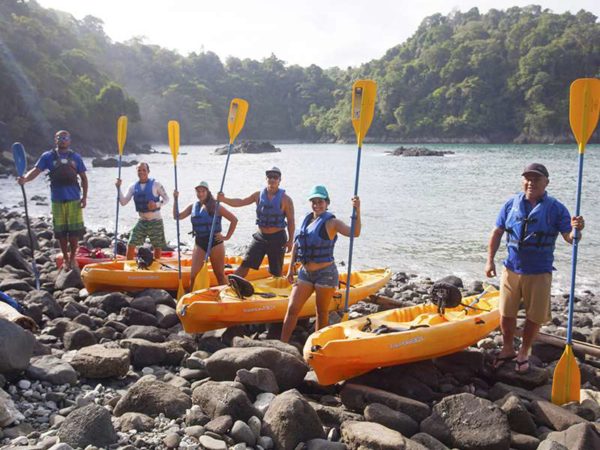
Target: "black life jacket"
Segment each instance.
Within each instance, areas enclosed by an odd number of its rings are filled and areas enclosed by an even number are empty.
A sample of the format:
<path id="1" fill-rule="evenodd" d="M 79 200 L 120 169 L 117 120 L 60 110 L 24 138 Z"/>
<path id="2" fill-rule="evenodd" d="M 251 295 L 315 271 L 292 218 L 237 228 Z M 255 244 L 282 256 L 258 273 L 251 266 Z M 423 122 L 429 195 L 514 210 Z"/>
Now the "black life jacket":
<path id="1" fill-rule="evenodd" d="M 79 186 L 78 180 L 77 165 L 74 156 L 74 152 L 69 149 L 66 155 L 59 155 L 59 153 L 56 149 L 52 151 L 53 161 L 53 169 L 50 170 L 48 175 L 50 179 L 51 188 L 70 186 Z"/>

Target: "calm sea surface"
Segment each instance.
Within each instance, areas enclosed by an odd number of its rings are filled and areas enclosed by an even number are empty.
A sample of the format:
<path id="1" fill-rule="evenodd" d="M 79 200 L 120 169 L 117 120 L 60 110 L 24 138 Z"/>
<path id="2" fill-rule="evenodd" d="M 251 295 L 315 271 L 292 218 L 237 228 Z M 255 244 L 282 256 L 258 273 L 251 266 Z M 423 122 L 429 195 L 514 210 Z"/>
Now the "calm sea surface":
<path id="1" fill-rule="evenodd" d="M 467 280 L 483 279 L 488 237 L 501 205 L 520 188 L 520 172 L 527 163 L 535 161 L 546 165 L 550 173 L 549 193 L 563 202 L 574 214 L 577 176 L 577 151 L 575 146 L 549 145 L 428 145 L 431 149 L 452 151 L 456 154 L 443 157 L 393 157 L 384 153 L 397 146 L 365 144 L 362 156 L 359 191 L 362 202 L 363 233 L 355 242 L 354 266 L 359 268 L 388 266 L 397 271 L 407 271 L 434 278 L 453 273 Z M 289 144 L 281 145 L 282 153 L 250 155 L 232 155 L 224 191 L 229 196 L 246 196 L 265 186 L 264 169 L 275 164 L 283 171 L 282 186 L 294 200 L 297 224 L 311 207 L 305 197 L 313 184 L 325 184 L 333 200 L 330 208 L 340 219 L 349 220 L 356 162 L 356 145 Z M 598 291 L 600 284 L 600 146 L 587 146 L 585 159 L 582 210 L 587 226 L 579 250 L 577 288 Z M 214 146 L 182 146 L 178 160 L 180 209 L 194 201 L 194 185 L 201 180 L 207 180 L 214 193 L 218 190 L 226 157 L 213 155 Z M 90 191 L 85 216 L 86 227 L 114 229 L 116 197 L 114 183 L 118 169 L 92 168 L 90 159 L 85 159 L 89 171 Z M 156 146 L 162 154 L 142 155 L 124 155 L 125 159 L 145 160 L 150 164 L 151 174 L 172 192 L 174 187 L 172 159 L 166 146 Z M 227 252 L 233 254 L 242 252 L 255 228 L 254 206 L 232 209 L 240 221 L 235 234 L 227 244 Z M 556 254 L 555 291 L 567 291 L 570 281 L 571 248 L 559 238 Z M 13 179 L 3 180 L 0 202 L 7 206 L 15 205 L 22 195 Z M 131 204 L 120 210 L 119 231 L 126 231 L 136 222 L 135 207 Z M 28 196 L 39 195 L 49 197 L 47 183 L 40 178 L 27 185 Z M 168 240 L 176 241 L 176 229 L 170 213 L 171 203 L 163 213 Z M 348 260 L 348 239 L 341 237 L 335 250 L 338 262 Z M 135 167 L 123 168 L 124 183 L 128 185 L 136 179 Z M 31 203 L 31 214 L 49 214 L 50 207 Z M 181 223 L 183 241 L 191 242 L 189 220 Z M 497 256 L 498 269 L 505 254 L 503 246 Z"/>

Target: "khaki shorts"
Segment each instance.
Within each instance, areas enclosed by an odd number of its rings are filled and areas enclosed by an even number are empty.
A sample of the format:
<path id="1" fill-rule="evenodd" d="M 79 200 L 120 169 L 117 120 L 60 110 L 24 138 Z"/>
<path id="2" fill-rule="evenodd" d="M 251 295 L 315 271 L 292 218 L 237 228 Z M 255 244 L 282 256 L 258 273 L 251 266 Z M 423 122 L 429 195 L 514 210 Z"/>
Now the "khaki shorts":
<path id="1" fill-rule="evenodd" d="M 501 279 L 500 288 L 500 302 L 499 306 L 500 314 L 505 317 L 516 318 L 522 299 L 525 306 L 526 315 L 527 319 L 537 324 L 541 325 L 551 320 L 551 306 L 550 308 L 552 275 L 551 273 L 534 274 L 530 275 L 520 274 L 515 273 L 504 267 Z"/>

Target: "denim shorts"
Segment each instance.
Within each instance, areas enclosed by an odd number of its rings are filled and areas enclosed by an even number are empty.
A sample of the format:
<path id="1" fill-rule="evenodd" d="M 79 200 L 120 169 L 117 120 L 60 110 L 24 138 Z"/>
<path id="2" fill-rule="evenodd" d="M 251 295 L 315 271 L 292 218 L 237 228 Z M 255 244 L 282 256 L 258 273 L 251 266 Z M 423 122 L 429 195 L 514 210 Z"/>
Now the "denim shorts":
<path id="1" fill-rule="evenodd" d="M 303 267 L 299 270 L 297 280 L 304 283 L 310 284 L 316 287 L 325 287 L 338 288 L 339 284 L 339 275 L 335 262 L 330 265 L 315 271 L 308 271 Z"/>

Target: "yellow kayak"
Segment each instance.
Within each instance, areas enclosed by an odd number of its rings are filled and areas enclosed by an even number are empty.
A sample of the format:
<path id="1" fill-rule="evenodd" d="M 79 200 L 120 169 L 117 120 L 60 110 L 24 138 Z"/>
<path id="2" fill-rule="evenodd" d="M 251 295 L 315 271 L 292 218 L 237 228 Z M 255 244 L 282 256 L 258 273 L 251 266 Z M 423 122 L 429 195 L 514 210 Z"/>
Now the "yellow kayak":
<path id="1" fill-rule="evenodd" d="M 162 259 L 155 262 L 147 269 L 138 269 L 136 261 L 131 260 L 110 262 L 86 265 L 81 272 L 82 279 L 85 287 L 89 293 L 100 291 L 137 291 L 149 288 L 161 289 L 173 291 L 177 290 L 179 282 L 178 273 L 178 259 Z M 270 276 L 266 257 L 258 270 L 250 269 L 246 278 L 250 281 Z M 225 275 L 233 273 L 241 263 L 244 257 L 238 256 L 225 256 Z M 187 257 L 181 259 L 182 269 L 182 281 L 183 285 L 186 289 L 190 284 L 191 258 Z M 217 282 L 209 262 L 208 266 L 211 286 L 216 286 Z M 284 272 L 287 271 L 290 259 L 287 254 L 284 263 Z"/>
<path id="2" fill-rule="evenodd" d="M 483 295 L 463 298 L 462 304 L 455 308 L 447 309 L 444 314 L 439 314 L 436 305 L 430 303 L 376 313 L 353 320 L 326 327 L 312 334 L 308 339 L 304 348 L 304 358 L 314 370 L 321 385 L 328 385 L 366 373 L 376 368 L 408 363 L 447 355 L 461 350 L 477 342 L 499 326 L 500 318 L 498 308 L 499 292 L 487 290 Z"/>
<path id="3" fill-rule="evenodd" d="M 215 329 L 244 324 L 264 323 L 282 321 L 286 313 L 291 287 L 286 278 L 276 278 L 272 277 L 251 282 L 256 293 L 242 300 L 237 297 L 235 291 L 229 287 L 222 286 L 194 292 L 183 296 L 179 301 L 177 307 L 177 313 L 187 333 L 199 333 Z M 353 304 L 373 294 L 386 285 L 391 276 L 391 271 L 387 269 L 374 269 L 351 273 L 351 284 L 349 304 Z M 330 311 L 343 309 L 345 300 L 345 282 L 348 274 L 340 274 L 341 287 L 330 304 Z M 315 298 L 314 292 L 301 309 L 300 317 L 307 317 L 316 315 Z"/>

